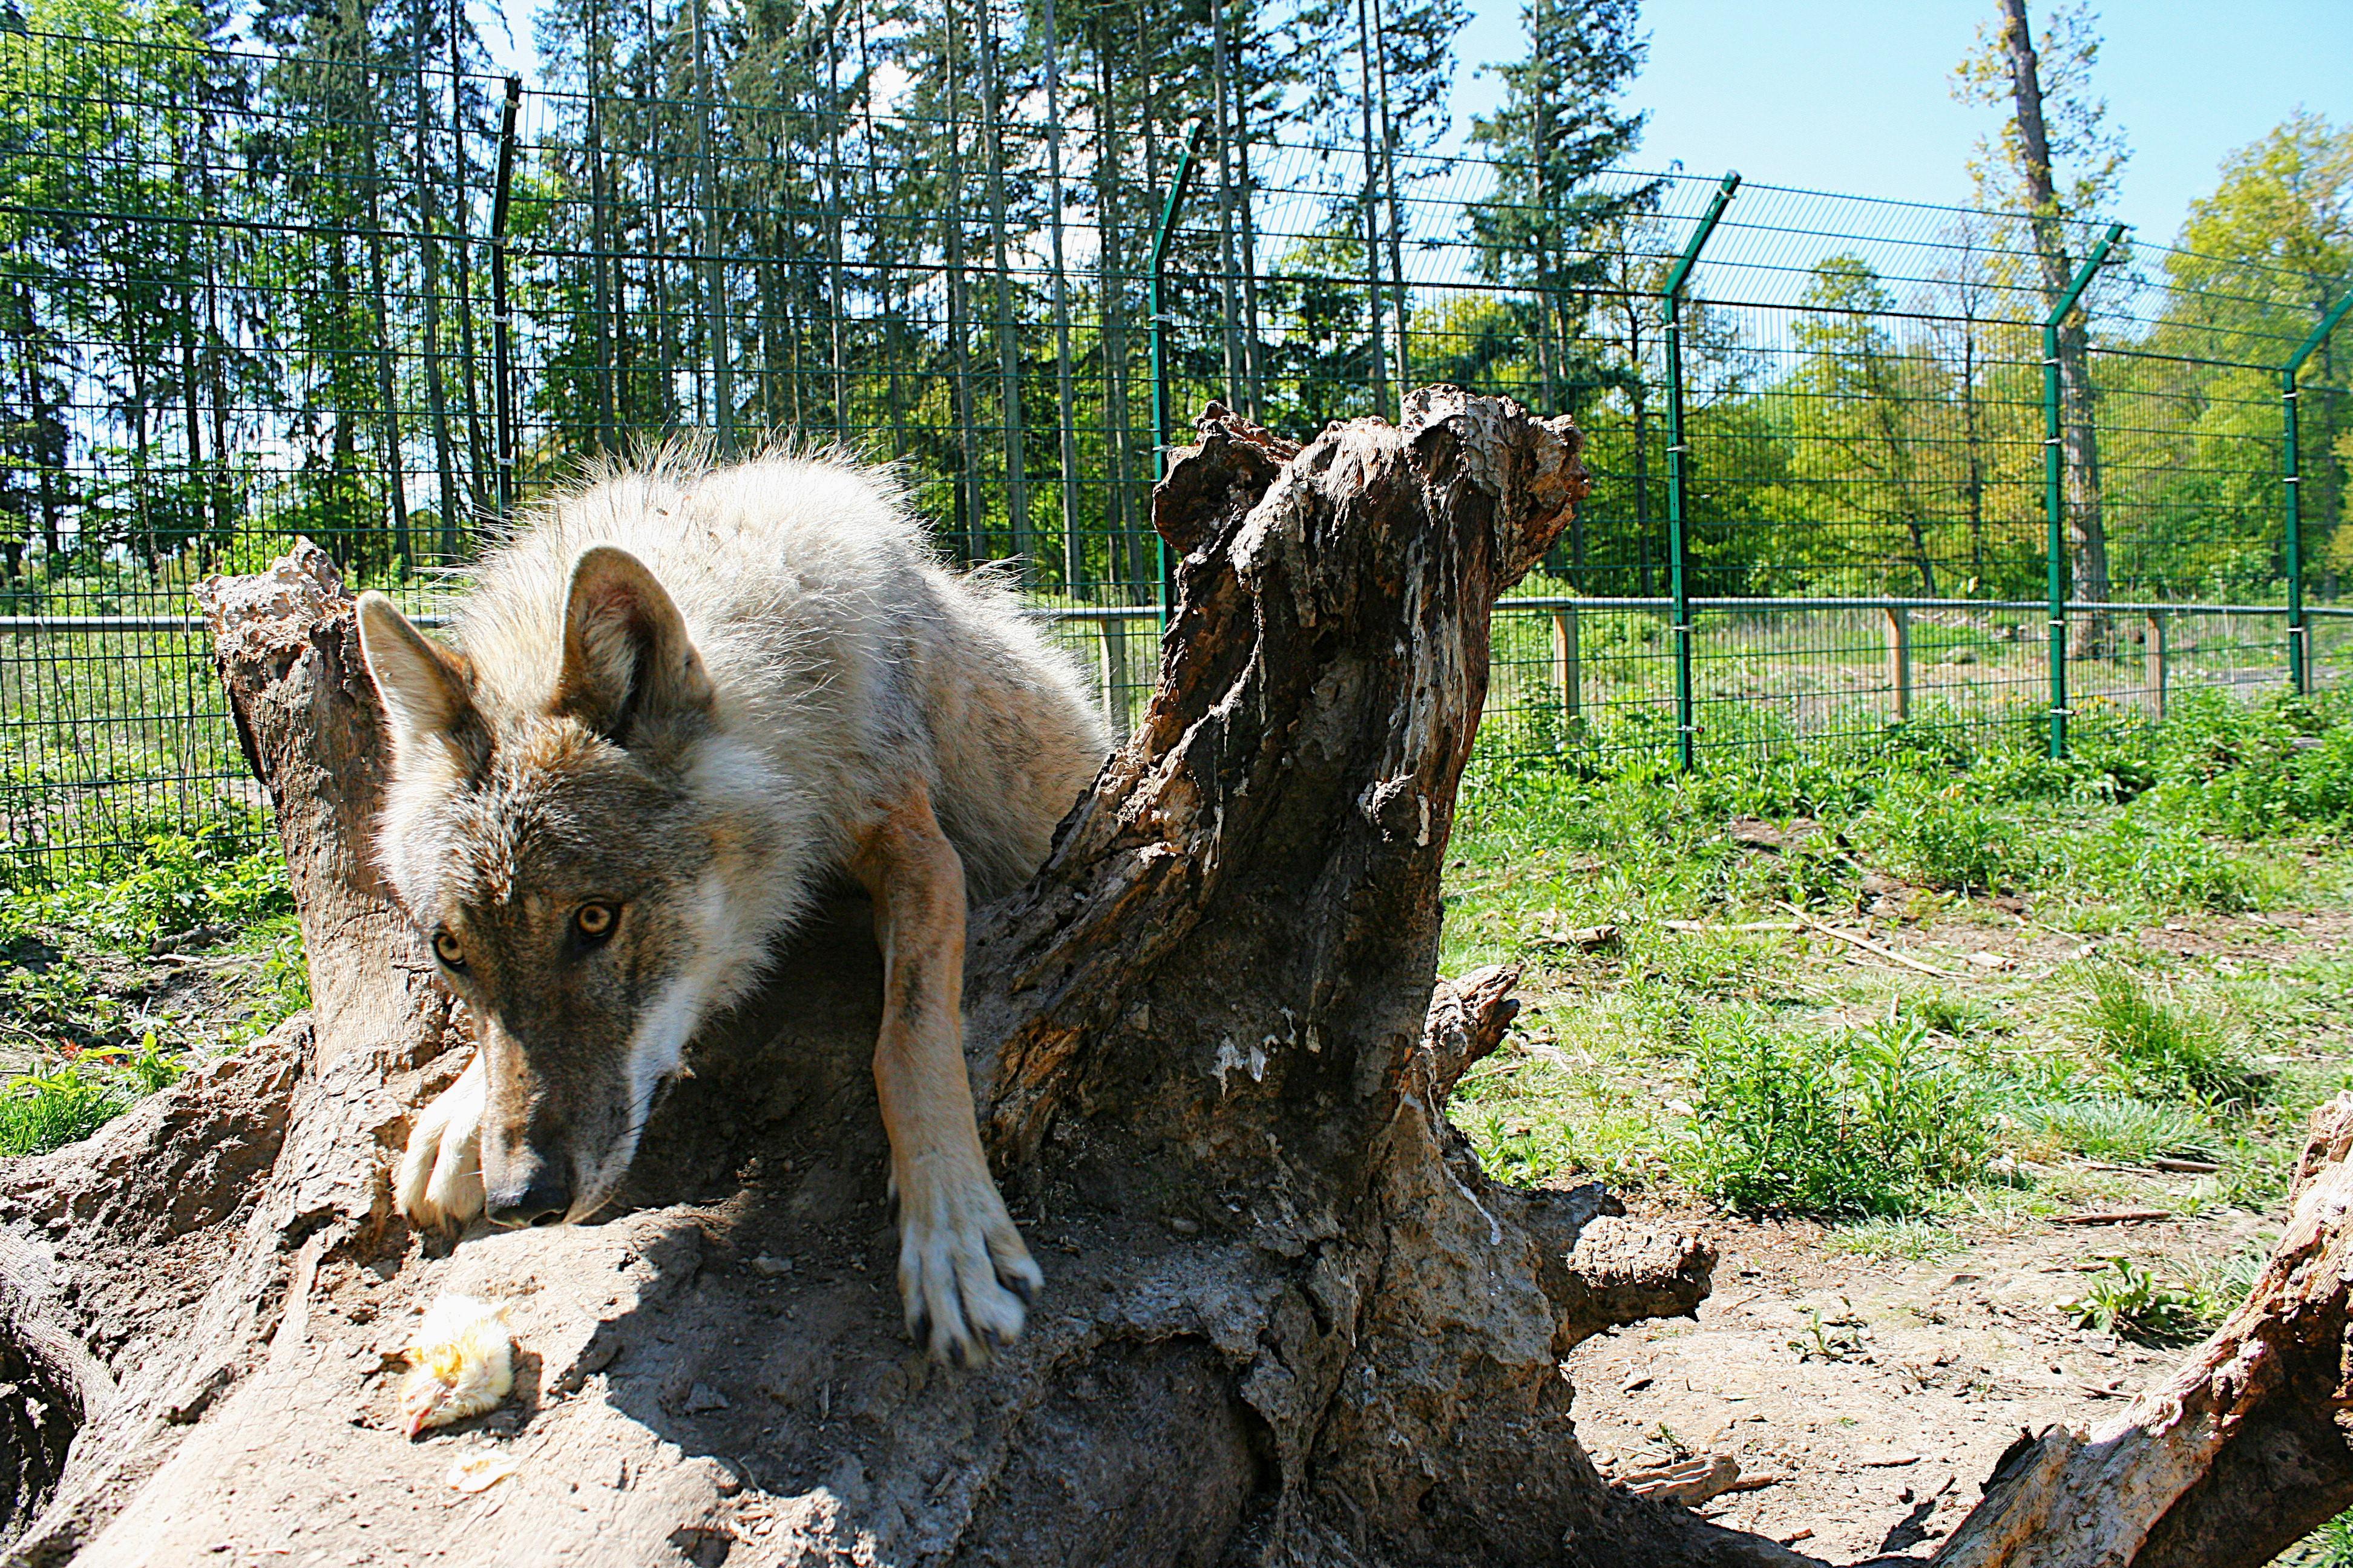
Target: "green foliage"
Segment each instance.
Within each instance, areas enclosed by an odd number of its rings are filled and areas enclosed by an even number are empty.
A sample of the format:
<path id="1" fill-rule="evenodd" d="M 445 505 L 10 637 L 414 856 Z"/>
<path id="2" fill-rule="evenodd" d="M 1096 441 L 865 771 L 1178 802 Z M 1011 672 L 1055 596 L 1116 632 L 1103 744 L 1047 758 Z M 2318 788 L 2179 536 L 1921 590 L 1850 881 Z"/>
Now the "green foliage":
<path id="1" fill-rule="evenodd" d="M 2142 1163 L 2156 1157 L 2212 1157 L 2216 1139 L 2203 1117 L 2179 1104 L 2154 1102 L 2127 1096 L 2102 1095 L 2078 1100 L 2025 1105 L 2015 1114 L 2022 1128 L 2061 1151 L 2126 1163 Z"/>
<path id="2" fill-rule="evenodd" d="M 17 1076 L 0 1088 L 0 1155 L 40 1154 L 88 1136 L 144 1096 L 168 1085 L 185 1070 L 185 1061 L 163 1048 L 152 1030 L 135 1051 L 119 1047 L 83 1051 L 44 1068 Z"/>
<path id="3" fill-rule="evenodd" d="M 1810 1305 L 1800 1309 L 1807 1322 L 1799 1336 L 1786 1342 L 1788 1349 L 1797 1353 L 1800 1362 L 1846 1363 L 1867 1360 L 1872 1335 L 1868 1323 L 1855 1313 L 1852 1302 L 1841 1297 L 1840 1311 L 1827 1316 L 1821 1309 Z"/>
<path id="4" fill-rule="evenodd" d="M 2336 1517 L 2274 1560 L 2283 1568 L 2353 1568 L 2353 1510 Z"/>
<path id="5" fill-rule="evenodd" d="M 2031 882 L 2038 869 L 2038 851 L 2025 824 L 1995 802 L 1980 797 L 1967 778 L 1947 783 L 1905 777 L 1879 795 L 1860 827 L 1870 858 L 1912 882 L 1964 892 L 2004 891 Z"/>
<path id="6" fill-rule="evenodd" d="M 282 859 L 254 816 L 228 811 L 190 831 L 153 831 L 129 851 L 99 851 L 20 866 L 16 886 L 0 890 L 0 1041 L 30 1052 L 36 1067 L 0 1086 L 0 1152 L 38 1152 L 86 1135 L 139 1100 L 174 1080 L 195 1053 L 249 1041 L 308 1002 L 308 979 Z M 206 947 L 248 960 L 212 1001 L 216 1013 L 198 1020 L 158 1010 L 140 994 L 149 982 L 122 969 L 144 959 L 152 943 L 200 931 Z"/>
<path id="7" fill-rule="evenodd" d="M 2190 1295 L 2157 1281 L 2147 1267 L 2122 1257 L 2105 1258 L 2105 1268 L 2091 1279 L 2079 1295 L 2056 1304 L 2078 1328 L 2092 1329 L 2143 1343 L 2173 1343 L 2195 1333 L 2200 1317 Z"/>
<path id="8" fill-rule="evenodd" d="M 47 1071 L 23 1075 L 0 1090 L 0 1154 L 16 1155 L 46 1152 L 90 1135 L 132 1103 L 121 1086 L 69 1062 Z"/>
<path id="9" fill-rule="evenodd" d="M 1992 1135 L 1991 1119 L 1979 1086 L 1962 1065 L 1934 1048 L 1925 1025 L 1902 1018 L 1821 1035 L 1780 1034 L 1748 1014 L 1730 1014 L 1700 1038 L 1694 1062 L 1701 1098 L 1683 1163 L 1698 1189 L 1736 1209 L 1827 1215 L 1898 1215 L 1919 1207 L 1934 1192 L 1980 1174 Z"/>
<path id="10" fill-rule="evenodd" d="M 2147 1099 L 2202 1106 L 2226 1105 L 2244 1100 L 2261 1079 L 2221 1021 L 2210 1014 L 2163 998 L 2130 972 L 2111 965 L 2094 969 L 2084 1016 L 2091 1043 L 2106 1070 L 2127 1090 Z"/>
<path id="11" fill-rule="evenodd" d="M 2305 698 L 2284 694 L 2255 703 L 2243 703 L 2219 690 L 2186 692 L 2154 733 L 2155 810 L 2201 823 L 2214 830 L 2250 839 L 2311 828 L 2353 826 L 2353 724 L 2347 723 L 2349 695 L 2333 689 Z"/>
<path id="12" fill-rule="evenodd" d="M 253 848 L 253 833 L 232 820 L 217 820 L 194 833 L 153 834 L 131 855 L 79 863 L 68 882 L 47 896 L 51 910 L 70 901 L 75 924 L 99 941 L 115 944 L 142 943 L 214 924 L 243 925 L 293 911 L 283 859 L 271 840 Z"/>
<path id="13" fill-rule="evenodd" d="M 1929 1221 L 1908 1216 L 1872 1218 L 1833 1228 L 1824 1238 L 1824 1246 L 1831 1251 L 1882 1260 L 1927 1261 L 1964 1248 L 1968 1243 L 1947 1227 Z"/>

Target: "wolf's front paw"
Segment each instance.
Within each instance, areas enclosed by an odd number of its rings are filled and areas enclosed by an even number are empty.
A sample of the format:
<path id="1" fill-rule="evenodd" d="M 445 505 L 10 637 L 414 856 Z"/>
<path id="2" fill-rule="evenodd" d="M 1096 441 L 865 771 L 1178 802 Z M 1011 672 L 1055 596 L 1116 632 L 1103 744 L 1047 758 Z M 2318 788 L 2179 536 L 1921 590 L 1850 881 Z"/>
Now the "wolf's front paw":
<path id="1" fill-rule="evenodd" d="M 422 1227 L 459 1226 L 484 1211 L 485 1191 L 480 1161 L 480 1130 L 486 1105 L 486 1070 L 480 1052 L 456 1082 L 426 1108 L 412 1131 L 395 1178 L 395 1198 L 397 1210 L 414 1225 Z"/>
<path id="2" fill-rule="evenodd" d="M 990 1343 L 1009 1344 L 1023 1331 L 1026 1303 L 1033 1301 L 1044 1283 L 977 1152 L 976 1170 L 954 1173 L 924 1172 L 923 1162 L 893 1184 L 900 1200 L 902 1233 L 899 1274 L 909 1331 L 939 1363 L 956 1358 L 972 1366 L 987 1359 Z"/>

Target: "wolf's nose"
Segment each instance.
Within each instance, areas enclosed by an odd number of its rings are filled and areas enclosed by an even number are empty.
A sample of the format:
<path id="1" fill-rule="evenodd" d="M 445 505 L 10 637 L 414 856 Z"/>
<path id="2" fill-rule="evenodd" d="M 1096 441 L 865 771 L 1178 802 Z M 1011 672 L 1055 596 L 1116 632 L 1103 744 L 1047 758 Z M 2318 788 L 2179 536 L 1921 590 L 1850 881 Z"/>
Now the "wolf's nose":
<path id="1" fill-rule="evenodd" d="M 543 1226 L 563 1223 L 571 1206 L 571 1190 L 560 1164 L 543 1162 L 517 1192 L 490 1194 L 487 1207 L 488 1216 L 493 1224 L 504 1227 Z"/>

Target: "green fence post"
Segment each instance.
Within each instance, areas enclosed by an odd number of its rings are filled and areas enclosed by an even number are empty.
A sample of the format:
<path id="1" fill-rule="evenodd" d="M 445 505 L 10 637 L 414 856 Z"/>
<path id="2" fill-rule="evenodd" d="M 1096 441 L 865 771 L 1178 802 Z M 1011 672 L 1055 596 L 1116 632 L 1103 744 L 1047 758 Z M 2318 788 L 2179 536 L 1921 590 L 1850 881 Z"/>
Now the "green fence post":
<path id="1" fill-rule="evenodd" d="M 1677 766 L 1686 772 L 1694 765 L 1696 728 L 1693 685 L 1693 627 L 1688 581 L 1685 514 L 1686 458 L 1681 336 L 1681 295 L 1702 250 L 1740 184 L 1740 174 L 1728 172 L 1664 286 L 1664 342 L 1668 379 L 1668 512 L 1670 586 L 1672 602 L 1672 646 L 1676 682 Z"/>
<path id="2" fill-rule="evenodd" d="M 1174 224 L 1195 171 L 1205 122 L 1198 116 L 1187 124 L 1182 135 L 1179 159 L 1154 239 L 1149 259 L 1149 338 L 1153 418 L 1155 439 L 1154 474 L 1155 483 L 1166 477 L 1172 444 L 1169 374 L 1166 345 L 1167 318 L 1164 305 L 1166 252 Z M 1174 569 L 1165 542 L 1155 533 L 1160 580 L 1161 623 L 1164 633 L 1175 604 Z"/>
<path id="3" fill-rule="evenodd" d="M 2113 224 L 2087 258 L 2044 320 L 2042 337 L 2046 510 L 2048 528 L 2047 552 L 2048 643 L 2050 699 L 2049 752 L 2053 759 L 2064 758 L 2067 745 L 2066 610 L 2069 586 L 2069 560 L 2065 535 L 2062 409 L 2059 353 L 2061 324 L 2076 305 L 2091 279 L 2125 231 L 2125 224 Z"/>
<path id="4" fill-rule="evenodd" d="M 2280 372 L 2283 403 L 2284 552 L 2287 574 L 2290 680 L 2295 690 L 2303 695 L 2312 689 L 2307 630 L 2304 612 L 2304 564 L 2300 532 L 2299 378 L 2302 367 L 2353 307 L 2353 279 L 2348 279 L 2348 286 Z"/>
<path id="5" fill-rule="evenodd" d="M 519 77 L 507 76 L 499 133 L 491 240 L 496 489 L 500 519 L 508 520 L 514 511 L 516 456 L 515 413 L 512 379 L 512 314 L 508 295 L 509 219 L 512 175 L 516 149 L 516 127 L 522 88 Z"/>

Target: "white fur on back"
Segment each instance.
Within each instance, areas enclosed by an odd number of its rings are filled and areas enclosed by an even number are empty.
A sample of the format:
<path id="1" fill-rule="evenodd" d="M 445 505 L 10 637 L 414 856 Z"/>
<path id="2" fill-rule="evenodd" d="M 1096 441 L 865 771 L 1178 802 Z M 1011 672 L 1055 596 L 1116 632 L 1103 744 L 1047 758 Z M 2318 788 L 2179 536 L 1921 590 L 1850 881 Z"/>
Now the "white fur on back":
<path id="1" fill-rule="evenodd" d="M 923 778 L 979 893 L 1001 890 L 1035 869 L 1054 825 L 1094 773 L 1108 742 L 1077 672 L 1022 620 L 1008 594 L 950 572 L 935 559 L 894 479 L 840 456 L 782 451 L 722 468 L 675 448 L 639 467 L 617 468 L 551 502 L 482 561 L 454 620 L 459 642 L 476 664 L 479 701 L 493 721 L 545 709 L 554 690 L 562 655 L 565 595 L 575 560 L 590 545 L 614 544 L 642 560 L 675 602 L 714 684 L 723 743 L 702 747 L 688 787 L 709 799 L 744 799 L 796 853 L 770 873 L 797 886 L 837 865 L 871 811 L 911 772 Z M 779 914 L 800 901 L 779 886 Z"/>

